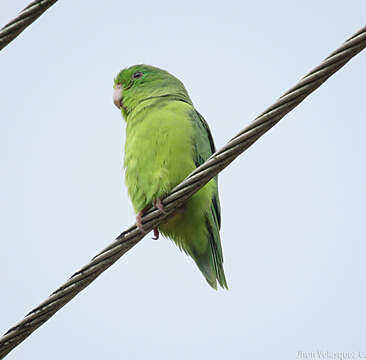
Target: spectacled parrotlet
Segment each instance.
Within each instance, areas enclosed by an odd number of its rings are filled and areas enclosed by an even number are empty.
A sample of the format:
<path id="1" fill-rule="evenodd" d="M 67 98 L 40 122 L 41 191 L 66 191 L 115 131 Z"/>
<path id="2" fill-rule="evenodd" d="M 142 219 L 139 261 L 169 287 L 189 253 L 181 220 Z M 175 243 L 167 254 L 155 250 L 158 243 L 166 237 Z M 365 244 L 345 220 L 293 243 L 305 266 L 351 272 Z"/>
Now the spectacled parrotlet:
<path id="1" fill-rule="evenodd" d="M 126 185 L 136 214 L 136 225 L 144 233 L 141 217 L 152 204 L 164 213 L 164 208 L 161 199 L 190 174 L 194 169 L 202 164 L 216 149 L 208 124 L 195 108 L 182 82 L 166 71 L 149 65 L 134 65 L 119 72 L 114 81 L 113 100 L 126 122 L 126 136 L 124 162 Z M 220 234 L 221 219 L 217 177 L 215 177 L 196 193 L 179 209 L 168 217 L 154 230 L 155 240 L 160 233 L 174 241 L 176 245 L 193 259 L 211 287 L 217 290 L 217 283 L 223 288 L 227 288 L 223 265 L 223 258 Z"/>

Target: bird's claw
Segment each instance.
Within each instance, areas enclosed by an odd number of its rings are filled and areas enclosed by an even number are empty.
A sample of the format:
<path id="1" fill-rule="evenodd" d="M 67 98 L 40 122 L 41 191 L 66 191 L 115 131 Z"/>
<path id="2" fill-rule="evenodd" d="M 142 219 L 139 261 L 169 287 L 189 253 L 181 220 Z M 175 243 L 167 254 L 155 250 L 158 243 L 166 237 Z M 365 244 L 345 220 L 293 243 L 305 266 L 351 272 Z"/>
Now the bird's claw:
<path id="1" fill-rule="evenodd" d="M 164 206 L 160 198 L 156 198 L 158 199 L 153 200 L 153 206 L 159 210 L 161 212 L 166 215 L 168 214 L 165 210 Z M 157 227 L 156 226 L 153 230 L 154 234 L 153 240 L 158 240 L 159 238 L 159 231 Z"/>
<path id="2" fill-rule="evenodd" d="M 154 234 L 154 237 L 151 239 L 155 240 L 158 240 L 159 238 L 159 232 L 157 227 L 156 226 L 153 230 Z"/>
<path id="3" fill-rule="evenodd" d="M 142 221 L 142 217 L 143 217 L 145 213 L 145 209 L 139 211 L 136 216 L 136 224 L 137 228 L 141 231 L 141 233 L 145 235 L 147 233 L 146 232 L 143 227 Z M 153 201 L 153 206 L 155 207 L 161 212 L 166 215 L 168 214 L 165 210 L 160 198 L 157 199 Z M 158 240 L 159 238 L 159 231 L 157 227 L 156 226 L 153 230 L 154 233 L 153 240 Z"/>
<path id="4" fill-rule="evenodd" d="M 141 231 L 142 234 L 146 234 L 146 232 L 143 227 L 142 222 L 142 218 L 145 212 L 143 209 L 142 211 L 138 212 L 136 216 L 136 224 L 137 228 Z"/>
<path id="5" fill-rule="evenodd" d="M 168 214 L 165 210 L 164 206 L 160 198 L 159 198 L 153 201 L 154 208 L 155 207 L 161 212 L 166 215 Z"/>

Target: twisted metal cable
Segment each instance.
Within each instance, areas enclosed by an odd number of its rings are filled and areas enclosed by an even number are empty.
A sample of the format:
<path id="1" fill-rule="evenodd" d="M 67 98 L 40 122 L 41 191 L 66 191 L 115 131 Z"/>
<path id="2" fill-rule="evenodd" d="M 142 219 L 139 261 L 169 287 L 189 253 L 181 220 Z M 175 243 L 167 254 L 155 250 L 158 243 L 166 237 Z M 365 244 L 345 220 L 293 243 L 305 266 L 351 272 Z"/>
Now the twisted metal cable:
<path id="1" fill-rule="evenodd" d="M 323 83 L 334 73 L 347 63 L 350 59 L 366 47 L 366 26 L 350 38 L 339 48 L 331 54 L 317 67 L 312 70 L 293 87 L 283 95 L 248 126 L 232 139 L 222 148 L 212 155 L 208 160 L 189 175 L 183 182 L 173 189 L 163 201 L 164 206 L 168 214 L 172 212 L 222 170 L 230 164 L 234 159 L 248 148 L 258 139 Z M 24 319 L 10 329 L 6 333 L 0 340 L 0 360 L 15 347 L 24 340 L 35 330 L 50 318 L 62 307 L 122 256 L 126 252 L 139 242 L 144 236 L 134 225 L 119 235 L 116 240 L 97 255 L 86 265 L 74 274 L 71 278 L 48 297 L 45 301 L 28 313 Z M 146 231 L 150 231 L 155 227 L 167 216 L 156 209 L 150 209 L 142 219 Z"/>
<path id="2" fill-rule="evenodd" d="M 0 30 L 0 50 L 4 48 L 7 45 L 23 31 L 27 27 L 32 23 L 45 12 L 48 8 L 54 4 L 58 0 L 37 0 L 31 2 L 28 6 L 23 9 L 16 18 L 11 21 L 2 28 Z"/>

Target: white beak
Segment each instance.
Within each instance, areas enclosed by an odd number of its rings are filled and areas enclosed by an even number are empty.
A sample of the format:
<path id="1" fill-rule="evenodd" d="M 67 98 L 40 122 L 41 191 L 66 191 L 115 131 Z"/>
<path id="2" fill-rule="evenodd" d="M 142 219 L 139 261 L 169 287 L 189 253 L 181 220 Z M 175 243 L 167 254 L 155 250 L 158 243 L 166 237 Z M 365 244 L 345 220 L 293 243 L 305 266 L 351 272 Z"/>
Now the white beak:
<path id="1" fill-rule="evenodd" d="M 117 84 L 114 86 L 113 97 L 113 101 L 116 106 L 120 109 L 122 105 L 121 103 L 122 99 L 122 86 L 121 84 Z"/>

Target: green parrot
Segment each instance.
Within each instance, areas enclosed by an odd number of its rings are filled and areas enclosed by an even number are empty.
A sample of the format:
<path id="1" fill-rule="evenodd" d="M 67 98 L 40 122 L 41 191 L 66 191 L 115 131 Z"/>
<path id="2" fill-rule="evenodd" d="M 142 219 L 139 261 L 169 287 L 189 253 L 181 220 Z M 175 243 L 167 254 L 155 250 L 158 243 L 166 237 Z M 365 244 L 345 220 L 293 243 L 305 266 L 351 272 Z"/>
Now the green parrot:
<path id="1" fill-rule="evenodd" d="M 182 82 L 166 71 L 152 66 L 144 65 L 134 65 L 119 72 L 114 81 L 113 102 L 120 109 L 127 124 L 124 163 L 126 184 L 136 215 L 136 225 L 144 233 L 141 218 L 146 210 L 152 205 L 164 213 L 164 207 L 160 199 L 166 195 L 190 173 L 207 159 L 215 150 L 214 142 L 207 123 L 194 107 L 190 98 Z M 174 241 L 176 245 L 193 259 L 211 287 L 217 290 L 217 281 L 222 288 L 228 288 L 224 273 L 221 242 L 219 233 L 221 222 L 217 178 L 215 177 L 189 199 L 183 206 L 170 216 L 154 230 L 155 239 L 159 238 L 159 232 Z"/>

